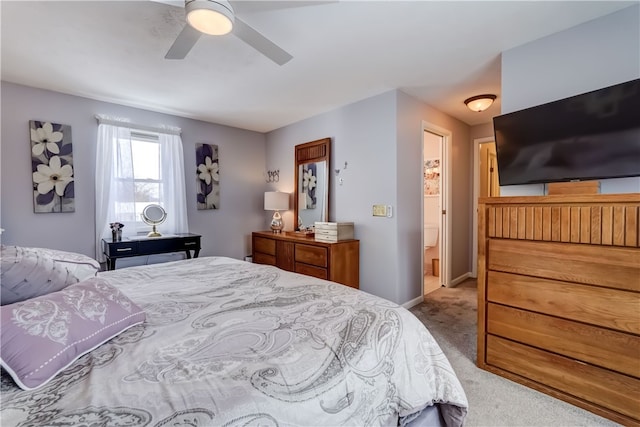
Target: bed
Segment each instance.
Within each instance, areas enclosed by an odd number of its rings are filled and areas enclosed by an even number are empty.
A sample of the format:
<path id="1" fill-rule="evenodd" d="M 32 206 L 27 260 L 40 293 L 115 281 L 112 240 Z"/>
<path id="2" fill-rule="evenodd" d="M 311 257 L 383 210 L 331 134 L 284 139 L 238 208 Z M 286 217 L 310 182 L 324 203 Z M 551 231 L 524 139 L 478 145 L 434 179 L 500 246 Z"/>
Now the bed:
<path id="1" fill-rule="evenodd" d="M 65 426 L 88 425 L 139 426 L 251 426 L 357 426 L 433 424 L 452 426 L 462 425 L 467 411 L 467 398 L 447 358 L 423 324 L 405 309 L 393 303 L 346 286 L 265 266 L 223 257 L 206 257 L 98 273 L 98 279 L 111 285 L 142 309 L 146 318 L 84 354 L 42 386 L 29 390 L 22 390 L 6 370 L 2 371 L 0 423 L 4 426 Z"/>

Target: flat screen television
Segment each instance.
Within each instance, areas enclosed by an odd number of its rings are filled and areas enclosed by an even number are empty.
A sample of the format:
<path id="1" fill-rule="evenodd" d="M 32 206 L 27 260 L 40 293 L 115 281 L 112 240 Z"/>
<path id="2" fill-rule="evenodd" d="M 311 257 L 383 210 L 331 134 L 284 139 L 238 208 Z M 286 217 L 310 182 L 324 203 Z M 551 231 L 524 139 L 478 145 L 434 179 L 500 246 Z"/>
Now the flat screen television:
<path id="1" fill-rule="evenodd" d="M 623 83 L 553 102 L 498 116 L 493 119 L 496 145 L 499 181 L 501 186 L 523 184 L 574 181 L 640 176 L 640 79 Z"/>

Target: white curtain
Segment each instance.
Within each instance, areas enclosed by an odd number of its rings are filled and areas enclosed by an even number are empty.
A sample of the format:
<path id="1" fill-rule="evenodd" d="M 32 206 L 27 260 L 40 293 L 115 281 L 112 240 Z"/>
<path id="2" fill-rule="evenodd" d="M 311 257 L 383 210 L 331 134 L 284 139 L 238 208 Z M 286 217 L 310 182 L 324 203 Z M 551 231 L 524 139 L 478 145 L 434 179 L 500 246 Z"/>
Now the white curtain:
<path id="1" fill-rule="evenodd" d="M 141 212 L 135 212 L 135 191 L 131 142 L 131 130 L 135 131 L 139 128 L 126 123 L 121 124 L 110 120 L 103 120 L 99 121 L 96 157 L 96 209 L 95 213 L 96 223 L 96 259 L 102 262 L 106 261 L 103 251 L 101 239 L 111 237 L 110 222 L 120 222 L 126 225 L 123 231 L 124 236 L 136 233 L 134 223 Z M 161 133 L 157 130 L 160 146 L 162 183 L 160 189 L 160 203 L 167 212 L 167 219 L 162 225 L 162 234 L 183 233 L 188 232 L 182 141 L 178 133 Z"/>
<path id="2" fill-rule="evenodd" d="M 188 233 L 188 227 L 186 201 L 185 182 L 183 152 L 181 137 L 178 135 L 161 133 L 159 136 L 161 155 L 161 170 L 163 183 L 161 195 L 161 203 L 167 212 L 167 219 L 162 225 L 162 229 L 169 233 Z"/>

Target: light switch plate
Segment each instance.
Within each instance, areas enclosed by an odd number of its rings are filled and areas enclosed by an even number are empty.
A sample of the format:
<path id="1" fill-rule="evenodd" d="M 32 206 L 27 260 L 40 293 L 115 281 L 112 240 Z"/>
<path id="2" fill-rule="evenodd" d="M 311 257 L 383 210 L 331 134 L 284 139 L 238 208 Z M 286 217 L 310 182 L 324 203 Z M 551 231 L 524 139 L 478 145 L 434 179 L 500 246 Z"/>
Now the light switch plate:
<path id="1" fill-rule="evenodd" d="M 373 216 L 377 216 L 386 217 L 387 215 L 387 206 L 385 205 L 373 205 Z"/>

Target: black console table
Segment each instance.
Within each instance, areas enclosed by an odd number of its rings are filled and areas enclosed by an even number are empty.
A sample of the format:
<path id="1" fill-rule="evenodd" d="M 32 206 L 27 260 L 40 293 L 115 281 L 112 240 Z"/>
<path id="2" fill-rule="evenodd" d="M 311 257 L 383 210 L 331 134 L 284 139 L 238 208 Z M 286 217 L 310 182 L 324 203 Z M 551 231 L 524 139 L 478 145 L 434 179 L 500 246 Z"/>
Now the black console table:
<path id="1" fill-rule="evenodd" d="M 124 237 L 122 241 L 114 242 L 109 239 L 102 239 L 103 251 L 107 259 L 107 270 L 114 270 L 116 267 L 116 260 L 122 258 L 184 251 L 188 259 L 192 258 L 191 251 L 194 251 L 193 258 L 197 258 L 201 247 L 201 236 L 196 234 L 188 233 L 180 233 L 157 237 Z"/>

